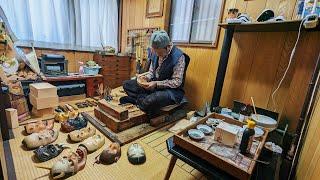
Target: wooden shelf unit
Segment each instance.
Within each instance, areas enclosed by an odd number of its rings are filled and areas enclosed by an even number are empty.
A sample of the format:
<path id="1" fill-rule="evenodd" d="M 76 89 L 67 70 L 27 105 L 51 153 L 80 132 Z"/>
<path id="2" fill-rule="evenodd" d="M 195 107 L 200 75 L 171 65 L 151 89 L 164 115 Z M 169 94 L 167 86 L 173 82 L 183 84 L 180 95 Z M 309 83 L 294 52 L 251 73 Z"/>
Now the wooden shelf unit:
<path id="1" fill-rule="evenodd" d="M 234 30 L 234 32 L 283 32 L 294 31 L 298 31 L 300 26 L 302 22 L 302 20 L 292 20 L 291 21 L 287 21 L 267 22 L 247 23 L 240 24 L 224 23 L 220 23 L 219 26 L 225 29 L 228 29 L 233 28 Z M 316 28 L 308 30 L 306 31 L 320 31 L 320 23 Z M 302 28 L 302 29 L 306 30 L 307 29 Z"/>

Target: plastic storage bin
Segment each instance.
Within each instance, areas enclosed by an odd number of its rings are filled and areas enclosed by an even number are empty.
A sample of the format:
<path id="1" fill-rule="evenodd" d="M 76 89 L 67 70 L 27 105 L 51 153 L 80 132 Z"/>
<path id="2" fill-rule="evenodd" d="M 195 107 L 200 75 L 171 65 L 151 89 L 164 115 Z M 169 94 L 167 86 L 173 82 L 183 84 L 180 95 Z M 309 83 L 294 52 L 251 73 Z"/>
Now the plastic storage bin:
<path id="1" fill-rule="evenodd" d="M 99 69 L 102 68 L 100 66 L 90 67 L 88 67 L 84 66 L 84 74 L 91 75 L 97 75 L 99 73 Z"/>

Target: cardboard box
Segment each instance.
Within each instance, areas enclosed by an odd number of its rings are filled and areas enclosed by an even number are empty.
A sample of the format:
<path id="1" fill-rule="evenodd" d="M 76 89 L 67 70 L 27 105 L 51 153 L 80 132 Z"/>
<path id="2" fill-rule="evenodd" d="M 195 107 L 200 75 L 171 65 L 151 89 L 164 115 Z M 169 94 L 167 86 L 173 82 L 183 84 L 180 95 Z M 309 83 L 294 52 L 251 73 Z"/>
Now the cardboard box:
<path id="1" fill-rule="evenodd" d="M 57 95 L 57 87 L 52 85 L 48 83 L 34 83 L 29 85 L 30 89 L 30 94 L 38 98 L 52 97 L 56 97 Z"/>
<path id="2" fill-rule="evenodd" d="M 30 101 L 30 102 L 33 106 L 34 108 L 38 110 L 40 109 L 44 109 L 48 108 L 57 107 L 59 102 L 59 100 L 58 96 L 49 97 L 41 98 L 36 97 L 31 94 L 29 95 Z"/>
<path id="3" fill-rule="evenodd" d="M 12 108 L 7 108 L 9 109 L 5 109 L 6 116 L 8 125 L 9 128 L 14 129 L 19 127 L 18 116 L 17 110 Z"/>
<path id="4" fill-rule="evenodd" d="M 54 114 L 54 108 L 50 107 L 52 108 L 39 109 L 39 110 L 35 108 L 32 108 L 32 115 L 36 117 L 44 117 L 53 116 Z"/>

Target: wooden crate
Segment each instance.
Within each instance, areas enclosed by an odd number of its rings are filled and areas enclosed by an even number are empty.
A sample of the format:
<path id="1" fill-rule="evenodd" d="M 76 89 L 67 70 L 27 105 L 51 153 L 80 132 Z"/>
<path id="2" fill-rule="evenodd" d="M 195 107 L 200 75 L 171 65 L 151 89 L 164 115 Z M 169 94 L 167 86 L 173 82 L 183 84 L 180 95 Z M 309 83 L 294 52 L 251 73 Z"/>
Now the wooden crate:
<path id="1" fill-rule="evenodd" d="M 97 119 L 98 119 L 108 127 L 112 131 L 117 133 L 130 128 L 144 123 L 148 121 L 147 120 L 146 114 L 143 113 L 129 114 L 129 118 L 124 120 L 119 120 L 106 113 L 101 109 L 98 107 L 97 106 L 94 110 L 94 114 Z"/>
<path id="2" fill-rule="evenodd" d="M 239 179 L 250 179 L 251 176 L 257 160 L 260 154 L 266 140 L 268 133 L 266 129 L 264 135 L 259 138 L 255 139 L 258 143 L 257 147 L 254 154 L 250 157 L 244 156 L 243 159 L 250 162 L 247 168 L 240 167 L 239 165 L 241 162 L 238 164 L 225 157 L 220 156 L 210 151 L 209 152 L 210 144 L 208 149 L 201 145 L 199 141 L 191 140 L 187 134 L 188 129 L 196 129 L 197 124 L 205 124 L 208 118 L 213 118 L 224 119 L 224 122 L 240 126 L 241 128 L 244 124 L 242 122 L 228 118 L 224 116 L 214 113 L 200 120 L 196 123 L 187 127 L 187 128 L 177 134 L 174 135 L 173 140 L 175 144 L 198 156 L 203 159 L 207 161 L 212 165 L 222 170 Z M 240 153 L 239 156 L 243 156 Z"/>
<path id="3" fill-rule="evenodd" d="M 123 107 L 111 104 L 104 99 L 102 99 L 98 101 L 98 105 L 100 109 L 104 111 L 104 112 L 121 121 L 127 119 L 128 119 L 128 110 Z"/>

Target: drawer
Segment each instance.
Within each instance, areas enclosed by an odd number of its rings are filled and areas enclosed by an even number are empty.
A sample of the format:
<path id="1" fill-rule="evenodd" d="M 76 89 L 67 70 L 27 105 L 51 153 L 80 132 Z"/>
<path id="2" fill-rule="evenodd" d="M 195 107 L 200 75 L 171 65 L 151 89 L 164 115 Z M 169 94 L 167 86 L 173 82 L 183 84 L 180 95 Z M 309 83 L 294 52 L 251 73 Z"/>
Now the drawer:
<path id="1" fill-rule="evenodd" d="M 130 76 L 130 72 L 128 71 L 113 70 L 104 69 L 101 71 L 103 75 L 125 75 Z"/>

